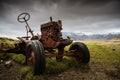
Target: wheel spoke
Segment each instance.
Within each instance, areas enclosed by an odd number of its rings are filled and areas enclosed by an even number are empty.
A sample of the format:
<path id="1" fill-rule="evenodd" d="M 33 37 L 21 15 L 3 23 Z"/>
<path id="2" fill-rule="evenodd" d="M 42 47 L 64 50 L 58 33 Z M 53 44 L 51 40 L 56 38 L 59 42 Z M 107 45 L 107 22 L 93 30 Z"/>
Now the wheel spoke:
<path id="1" fill-rule="evenodd" d="M 29 20 L 30 16 L 28 13 L 21 13 L 18 17 L 18 21 L 21 22 L 25 22 Z"/>
<path id="2" fill-rule="evenodd" d="M 22 19 L 24 18 L 20 18 L 18 19 Z"/>
<path id="3" fill-rule="evenodd" d="M 26 13 L 24 17 L 28 16 Z"/>

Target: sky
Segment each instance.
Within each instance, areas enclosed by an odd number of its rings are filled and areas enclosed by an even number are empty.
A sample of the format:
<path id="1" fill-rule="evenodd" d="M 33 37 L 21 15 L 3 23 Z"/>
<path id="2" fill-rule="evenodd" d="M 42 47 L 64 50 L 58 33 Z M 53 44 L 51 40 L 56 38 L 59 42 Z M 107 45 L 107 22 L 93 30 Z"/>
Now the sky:
<path id="1" fill-rule="evenodd" d="M 40 25 L 44 23 L 49 22 L 49 17 L 52 16 L 54 21 L 58 20 L 62 20 L 62 25 L 63 29 L 62 32 L 72 32 L 79 33 L 92 34 L 96 34 L 113 33 L 120 32 L 120 0 L 0 0 L 0 37 L 9 37 L 14 38 L 20 36 L 26 36 L 26 32 L 25 28 L 26 24 L 25 23 L 21 23 L 17 21 L 17 18 L 20 13 L 26 12 L 30 14 L 30 18 L 28 22 L 31 28 L 34 32 L 34 34 L 40 34 Z"/>

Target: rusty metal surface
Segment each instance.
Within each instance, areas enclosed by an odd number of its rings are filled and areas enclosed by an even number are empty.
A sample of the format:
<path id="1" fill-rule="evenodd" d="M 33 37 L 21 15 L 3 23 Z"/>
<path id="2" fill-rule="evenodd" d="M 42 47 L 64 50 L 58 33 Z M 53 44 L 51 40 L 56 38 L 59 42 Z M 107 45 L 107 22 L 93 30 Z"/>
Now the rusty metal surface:
<path id="1" fill-rule="evenodd" d="M 61 33 L 62 28 L 62 24 L 61 20 L 55 21 L 57 22 L 53 21 L 52 22 L 52 17 L 50 17 L 50 22 L 46 23 L 41 25 L 41 40 L 43 44 L 44 47 L 47 48 L 54 48 L 52 49 L 57 48 L 62 45 L 66 46 L 67 45 L 68 45 L 72 43 L 72 40 L 68 39 L 63 39 L 62 36 L 62 31 Z"/>
<path id="2" fill-rule="evenodd" d="M 76 50 L 72 50 L 68 51 L 64 51 L 60 56 L 64 57 L 63 56 L 71 57 L 75 57 L 76 56 L 75 52 L 76 54 Z M 57 57 L 59 55 L 55 53 L 57 52 L 45 52 L 45 56 L 48 57 Z"/>

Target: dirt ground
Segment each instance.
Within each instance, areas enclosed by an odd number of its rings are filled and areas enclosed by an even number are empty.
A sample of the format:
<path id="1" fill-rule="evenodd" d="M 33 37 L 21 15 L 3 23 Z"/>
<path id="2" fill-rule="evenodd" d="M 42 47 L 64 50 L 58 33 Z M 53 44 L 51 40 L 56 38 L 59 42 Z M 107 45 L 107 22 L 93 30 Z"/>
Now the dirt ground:
<path id="1" fill-rule="evenodd" d="M 21 65 L 16 63 L 12 61 L 12 65 L 9 67 L 6 66 L 4 62 L 0 64 L 0 80 L 21 80 L 20 77 L 21 79 L 20 75 L 20 71 Z"/>
<path id="2" fill-rule="evenodd" d="M 120 80 L 120 66 L 116 65 L 117 64 L 110 63 L 111 66 L 107 66 L 104 64 L 96 62 L 95 64 L 95 62 L 91 62 L 90 65 L 90 69 L 73 68 L 71 68 L 61 73 L 57 74 L 50 74 L 46 76 L 45 80 Z M 20 75 L 20 73 L 21 65 L 14 62 L 12 62 L 13 65 L 9 68 L 5 67 L 5 66 L 2 62 L 0 65 L 0 80 L 23 80 Z"/>
<path id="3" fill-rule="evenodd" d="M 110 66 L 106 66 L 101 63 L 91 63 L 90 68 L 91 69 L 85 69 L 77 68 L 73 68 L 69 69 L 62 73 L 55 75 L 48 75 L 50 76 L 46 79 L 49 80 L 120 80 L 120 73 L 119 75 L 120 71 L 120 67 L 119 67 L 116 65 Z"/>

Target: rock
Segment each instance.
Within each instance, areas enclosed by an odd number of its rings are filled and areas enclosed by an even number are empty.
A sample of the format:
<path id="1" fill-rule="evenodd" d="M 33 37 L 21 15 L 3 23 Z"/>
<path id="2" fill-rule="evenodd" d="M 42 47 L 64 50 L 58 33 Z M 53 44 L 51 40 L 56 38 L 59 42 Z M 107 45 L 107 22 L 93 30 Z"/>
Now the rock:
<path id="1" fill-rule="evenodd" d="M 1 63 L 3 63 L 3 60 L 0 60 Z"/>
<path id="2" fill-rule="evenodd" d="M 112 51 L 115 51 L 117 49 L 112 49 Z"/>
<path id="3" fill-rule="evenodd" d="M 5 64 L 6 67 L 9 68 L 12 66 L 12 60 L 8 60 L 10 61 L 6 61 Z"/>

